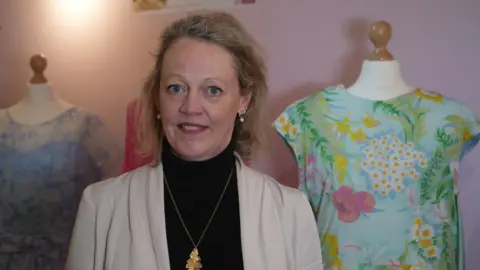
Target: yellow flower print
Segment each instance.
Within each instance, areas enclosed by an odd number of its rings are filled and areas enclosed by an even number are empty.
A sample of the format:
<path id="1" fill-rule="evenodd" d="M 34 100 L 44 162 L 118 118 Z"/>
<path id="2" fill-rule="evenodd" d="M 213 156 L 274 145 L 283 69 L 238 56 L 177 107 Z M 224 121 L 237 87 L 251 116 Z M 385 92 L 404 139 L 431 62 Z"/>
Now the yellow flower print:
<path id="1" fill-rule="evenodd" d="M 419 162 L 419 166 L 423 168 L 425 168 L 427 166 L 427 162 L 424 160 L 420 160 Z"/>
<path id="2" fill-rule="evenodd" d="M 412 229 L 411 228 L 412 234 L 412 238 L 416 240 L 420 239 L 420 234 L 421 228 L 423 224 L 422 218 L 418 217 L 414 219 Z"/>
<path id="3" fill-rule="evenodd" d="M 339 249 L 338 246 L 331 246 L 329 250 L 327 251 L 329 251 L 329 255 L 332 257 L 338 256 Z"/>
<path id="4" fill-rule="evenodd" d="M 363 125 L 364 125 L 369 128 L 373 128 L 378 126 L 380 122 L 372 117 L 367 113 L 365 117 L 363 119 Z"/>
<path id="5" fill-rule="evenodd" d="M 402 191 L 404 188 L 405 187 L 401 184 L 396 184 L 395 186 L 395 190 L 398 192 Z"/>
<path id="6" fill-rule="evenodd" d="M 287 123 L 284 125 L 282 125 L 281 130 L 286 133 L 289 133 L 291 128 L 292 128 L 292 124 L 291 123 Z"/>
<path id="7" fill-rule="evenodd" d="M 420 233 L 421 238 L 424 239 L 429 239 L 431 238 L 433 233 L 432 234 L 433 228 L 430 227 L 432 226 L 424 225 L 426 226 L 422 226 Z"/>
<path id="8" fill-rule="evenodd" d="M 473 136 L 470 130 L 470 129 L 465 127 L 463 130 L 463 134 L 462 139 L 465 143 L 465 141 L 469 141 Z"/>
<path id="9" fill-rule="evenodd" d="M 362 143 L 362 142 L 366 141 L 366 135 L 360 127 L 355 133 L 351 134 L 351 139 L 356 142 L 358 143 Z"/>
<path id="10" fill-rule="evenodd" d="M 421 218 L 419 217 L 418 217 L 414 219 L 414 225 L 421 226 L 422 226 L 423 222 Z"/>
<path id="11" fill-rule="evenodd" d="M 325 233 L 324 237 L 325 241 L 325 248 L 324 250 L 328 252 L 329 257 L 325 258 L 328 265 L 332 268 L 337 269 L 341 269 L 342 265 L 342 261 L 339 258 L 339 248 L 338 239 L 336 235 L 328 233 Z"/>
<path id="12" fill-rule="evenodd" d="M 325 233 L 325 237 L 324 238 L 327 244 L 332 245 L 338 245 L 338 240 L 336 235 L 329 233 Z"/>
<path id="13" fill-rule="evenodd" d="M 393 133 L 389 133 L 378 138 L 374 138 L 368 140 L 368 144 L 362 145 L 363 161 L 359 163 L 361 167 L 369 176 L 373 180 L 372 183 L 379 183 L 373 187 L 375 194 L 382 198 L 394 198 L 399 193 L 404 191 L 406 187 L 404 183 L 405 179 L 412 180 L 420 180 L 420 173 L 416 167 L 418 165 L 422 166 L 427 165 L 425 160 L 420 158 L 426 155 L 418 151 L 412 143 L 402 143 L 400 139 Z M 356 134 L 352 134 L 354 139 Z"/>
<path id="14" fill-rule="evenodd" d="M 285 114 L 281 114 L 278 120 L 278 123 L 283 126 L 283 125 L 287 124 L 288 120 L 288 118 Z"/>
<path id="15" fill-rule="evenodd" d="M 416 94 L 416 95 L 424 99 L 439 103 L 442 103 L 444 98 L 443 95 L 440 94 L 432 91 L 427 91 L 419 89 L 418 89 L 413 92 Z"/>
<path id="16" fill-rule="evenodd" d="M 334 157 L 334 169 L 338 176 L 339 185 L 341 185 L 343 184 L 347 169 L 348 164 L 348 160 L 347 157 L 344 156 L 337 152 L 338 153 L 334 153 L 333 159 Z"/>
<path id="17" fill-rule="evenodd" d="M 426 252 L 427 256 L 431 258 L 432 258 L 437 256 L 437 251 L 438 251 L 436 247 L 432 246 L 428 248 Z"/>
<path id="18" fill-rule="evenodd" d="M 298 127 L 296 126 L 291 126 L 291 128 L 289 130 L 289 134 L 291 139 L 297 138 L 296 137 L 298 134 Z"/>
<path id="19" fill-rule="evenodd" d="M 344 135 L 350 133 L 351 131 L 351 127 L 349 121 L 350 123 L 349 115 L 342 120 L 342 121 L 335 123 L 336 129 L 336 130 L 340 135 Z"/>
<path id="20" fill-rule="evenodd" d="M 423 239 L 419 241 L 419 246 L 424 249 L 431 247 L 433 244 L 433 240 L 431 239 Z"/>

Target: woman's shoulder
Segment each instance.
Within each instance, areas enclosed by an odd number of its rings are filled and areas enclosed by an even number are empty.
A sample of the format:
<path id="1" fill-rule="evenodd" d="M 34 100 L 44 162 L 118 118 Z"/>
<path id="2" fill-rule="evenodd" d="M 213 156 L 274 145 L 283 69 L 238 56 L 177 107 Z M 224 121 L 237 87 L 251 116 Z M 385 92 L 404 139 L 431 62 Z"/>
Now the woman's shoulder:
<path id="1" fill-rule="evenodd" d="M 124 197 L 123 195 L 131 190 L 133 186 L 139 186 L 146 183 L 147 180 L 151 178 L 152 174 L 156 174 L 156 167 L 152 167 L 148 165 L 145 165 L 129 172 L 126 172 L 118 176 L 109 178 L 92 184 L 87 187 L 83 193 L 83 197 L 91 202 L 95 205 L 101 204 L 108 201 L 114 203 L 119 198 Z"/>

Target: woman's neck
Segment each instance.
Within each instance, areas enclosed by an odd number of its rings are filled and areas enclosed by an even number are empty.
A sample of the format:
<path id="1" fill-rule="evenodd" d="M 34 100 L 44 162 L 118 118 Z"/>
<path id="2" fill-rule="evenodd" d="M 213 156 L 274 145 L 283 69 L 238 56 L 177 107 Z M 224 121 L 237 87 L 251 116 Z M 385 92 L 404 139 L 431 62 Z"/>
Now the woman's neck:
<path id="1" fill-rule="evenodd" d="M 199 161 L 188 161 L 183 159 L 175 154 L 171 146 L 168 142 L 166 138 L 163 139 L 162 160 L 163 167 L 167 178 L 171 181 L 178 181 L 184 183 L 188 182 L 190 184 L 195 185 L 194 181 L 198 183 L 214 182 L 218 181 L 224 183 L 227 179 L 231 171 L 235 166 L 236 157 L 235 157 L 232 142 L 220 153 L 216 156 L 207 160 Z"/>

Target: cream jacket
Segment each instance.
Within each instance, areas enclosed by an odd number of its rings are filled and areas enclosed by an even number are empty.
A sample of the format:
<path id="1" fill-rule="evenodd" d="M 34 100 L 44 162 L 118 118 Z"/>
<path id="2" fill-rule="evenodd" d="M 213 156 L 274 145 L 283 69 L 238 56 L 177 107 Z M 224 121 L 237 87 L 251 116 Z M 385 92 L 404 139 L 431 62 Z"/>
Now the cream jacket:
<path id="1" fill-rule="evenodd" d="M 132 172 L 91 185 L 84 191 L 71 241 L 66 270 L 170 270 L 165 224 L 164 207 L 163 174 L 162 165 L 155 167 L 142 167 Z M 240 161 L 237 164 L 237 172 L 241 226 L 241 238 L 244 266 L 244 270 L 323 270 L 320 242 L 313 213 L 306 198 L 300 191 L 281 185 L 270 177 L 250 169 Z M 205 269 L 209 270 L 224 270 L 222 269 Z"/>

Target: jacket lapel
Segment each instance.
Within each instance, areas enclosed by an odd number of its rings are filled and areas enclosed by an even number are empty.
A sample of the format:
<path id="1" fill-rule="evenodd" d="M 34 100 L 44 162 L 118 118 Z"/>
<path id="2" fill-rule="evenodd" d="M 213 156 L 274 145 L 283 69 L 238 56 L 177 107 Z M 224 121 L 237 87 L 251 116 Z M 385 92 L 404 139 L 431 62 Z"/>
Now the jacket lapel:
<path id="1" fill-rule="evenodd" d="M 170 270 L 170 266 L 167 240 L 165 219 L 164 196 L 163 173 L 162 165 L 161 164 L 152 169 L 150 173 L 146 191 L 147 197 L 147 213 L 150 226 L 150 234 L 152 237 L 152 244 L 156 258 L 157 270 Z"/>
<path id="2" fill-rule="evenodd" d="M 259 174 L 254 173 L 247 167 L 243 163 L 239 157 L 237 165 L 237 172 L 240 212 L 242 250 L 245 270 L 287 270 L 286 256 L 283 235 L 278 210 L 267 183 Z"/>
<path id="3" fill-rule="evenodd" d="M 244 265 L 245 270 L 287 270 L 285 247 L 282 229 L 278 209 L 266 179 L 263 179 L 260 174 L 255 173 L 243 164 L 240 158 L 238 158 L 237 167 L 237 172 L 240 212 L 241 240 Z M 147 215 L 149 226 L 151 238 L 158 270 L 170 270 L 170 266 L 165 221 L 163 179 L 163 171 L 161 163 L 150 172 L 146 187 Z"/>

